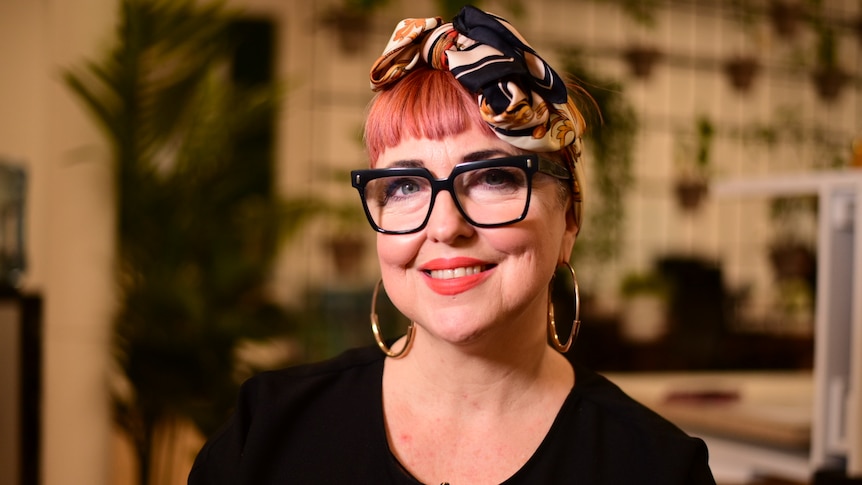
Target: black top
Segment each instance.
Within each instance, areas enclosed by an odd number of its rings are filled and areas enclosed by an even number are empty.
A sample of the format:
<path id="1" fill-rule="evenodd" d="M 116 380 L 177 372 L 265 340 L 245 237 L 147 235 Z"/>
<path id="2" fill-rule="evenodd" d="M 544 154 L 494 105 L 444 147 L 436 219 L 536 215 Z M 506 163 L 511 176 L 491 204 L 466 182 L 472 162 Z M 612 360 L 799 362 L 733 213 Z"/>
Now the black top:
<path id="1" fill-rule="evenodd" d="M 262 373 L 248 380 L 242 387 L 236 412 L 228 423 L 206 443 L 196 459 L 188 481 L 189 485 L 344 484 L 382 484 L 415 485 L 420 483 L 404 471 L 389 449 L 385 431 L 382 404 L 382 380 L 384 357 L 376 346 L 349 351 L 329 361 Z M 525 465 L 504 483 L 508 485 L 565 484 L 676 484 L 695 485 L 715 483 L 709 468 L 706 445 L 699 439 L 690 437 L 672 424 L 632 399 L 605 378 L 575 364 L 576 382 L 543 442 Z"/>

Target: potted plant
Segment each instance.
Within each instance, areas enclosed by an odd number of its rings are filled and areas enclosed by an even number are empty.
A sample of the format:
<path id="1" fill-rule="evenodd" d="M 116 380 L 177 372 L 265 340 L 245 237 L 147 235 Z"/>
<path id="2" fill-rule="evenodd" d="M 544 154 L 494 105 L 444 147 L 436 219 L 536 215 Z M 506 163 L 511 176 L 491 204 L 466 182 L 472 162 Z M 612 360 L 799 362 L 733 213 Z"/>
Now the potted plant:
<path id="1" fill-rule="evenodd" d="M 632 45 L 624 49 L 622 54 L 629 67 L 631 74 L 639 78 L 645 79 L 650 77 L 654 67 L 662 58 L 662 54 L 660 50 L 654 46 L 642 45 Z"/>
<path id="2" fill-rule="evenodd" d="M 742 34 L 742 46 L 738 48 L 739 52 L 728 57 L 722 64 L 722 68 L 730 83 L 731 87 L 740 92 L 745 92 L 750 89 L 756 76 L 760 69 L 760 62 L 754 53 L 758 51 L 756 42 L 758 38 L 756 31 L 757 25 L 757 12 L 749 0 L 731 0 L 734 7 L 735 18 L 740 26 Z"/>
<path id="3" fill-rule="evenodd" d="M 598 3 L 612 3 L 618 6 L 627 21 L 624 31 L 628 33 L 634 33 L 627 47 L 623 48 L 620 53 L 623 60 L 628 64 L 630 73 L 638 78 L 646 79 L 650 76 L 656 63 L 664 56 L 659 48 L 649 43 L 648 39 L 653 38 L 650 31 L 654 31 L 657 21 L 655 14 L 659 6 L 658 0 L 592 0 Z"/>
<path id="4" fill-rule="evenodd" d="M 769 247 L 769 258 L 775 277 L 780 280 L 800 278 L 811 281 L 815 279 L 816 267 L 816 254 L 815 250 L 816 230 L 816 216 L 818 208 L 818 201 L 816 196 L 789 196 L 773 198 L 770 203 L 770 219 L 773 225 L 774 234 Z M 806 234 L 806 228 L 813 234 Z"/>
<path id="5" fill-rule="evenodd" d="M 694 155 L 690 147 L 678 148 L 678 172 L 674 187 L 674 191 L 679 207 L 686 211 L 692 211 L 699 207 L 708 190 L 708 183 L 710 176 L 711 163 L 710 156 L 712 142 L 715 130 L 711 120 L 705 116 L 701 116 L 696 119 L 695 126 L 695 138 Z"/>
<path id="6" fill-rule="evenodd" d="M 745 92 L 749 91 L 760 68 L 760 63 L 756 58 L 750 55 L 736 55 L 725 61 L 723 67 L 725 72 L 732 87 L 739 92 Z"/>
<path id="7" fill-rule="evenodd" d="M 770 202 L 770 217 L 774 233 L 768 246 L 768 258 L 775 281 L 777 312 L 780 316 L 782 327 L 785 331 L 807 333 L 811 331 L 813 320 L 813 302 L 816 289 L 817 257 L 816 252 L 818 199 L 816 195 L 777 197 Z"/>
<path id="8" fill-rule="evenodd" d="M 774 30 L 778 36 L 787 39 L 794 38 L 798 33 L 800 23 L 804 16 L 804 12 L 801 5 L 783 0 L 770 0 L 768 10 L 768 14 Z"/>
<path id="9" fill-rule="evenodd" d="M 330 204 L 325 218 L 330 221 L 330 230 L 325 238 L 324 244 L 331 258 L 334 268 L 340 279 L 347 281 L 351 281 L 361 277 L 360 267 L 364 261 L 363 257 L 372 245 L 367 237 L 369 233 L 365 216 L 358 201 L 351 200 L 340 204 Z"/>
<path id="10" fill-rule="evenodd" d="M 620 334 L 626 340 L 633 343 L 642 344 L 652 343 L 661 339 L 668 332 L 668 312 L 669 284 L 658 272 L 652 271 L 645 272 L 629 272 L 620 283 L 620 294 L 623 301 Z"/>
<path id="11" fill-rule="evenodd" d="M 835 31 L 830 27 L 821 24 L 818 30 L 817 55 L 817 63 L 811 75 L 819 96 L 823 101 L 832 101 L 836 99 L 845 85 L 850 81 L 850 75 L 839 65 L 837 51 L 837 40 Z"/>
<path id="12" fill-rule="evenodd" d="M 355 54 L 367 44 L 366 39 L 371 27 L 371 17 L 374 11 L 385 4 L 389 0 L 343 0 L 338 4 L 333 4 L 325 10 L 321 18 L 322 25 L 334 31 L 341 51 L 349 55 Z"/>

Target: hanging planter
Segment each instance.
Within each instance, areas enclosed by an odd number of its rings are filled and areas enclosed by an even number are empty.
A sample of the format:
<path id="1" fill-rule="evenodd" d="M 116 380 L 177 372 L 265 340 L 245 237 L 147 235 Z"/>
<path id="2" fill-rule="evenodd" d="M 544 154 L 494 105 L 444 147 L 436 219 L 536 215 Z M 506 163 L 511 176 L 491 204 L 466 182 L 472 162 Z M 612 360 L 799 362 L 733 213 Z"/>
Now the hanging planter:
<path id="1" fill-rule="evenodd" d="M 678 206 L 685 211 L 693 211 L 697 209 L 705 198 L 708 192 L 708 184 L 704 179 L 686 177 L 682 177 L 675 182 L 674 189 L 674 193 Z"/>
<path id="2" fill-rule="evenodd" d="M 326 241 L 326 246 L 329 251 L 334 266 L 338 275 L 342 277 L 353 276 L 359 273 L 361 268 L 362 257 L 367 249 L 367 245 L 365 239 L 355 234 L 340 234 L 331 238 Z"/>
<path id="3" fill-rule="evenodd" d="M 850 75 L 845 72 L 839 66 L 824 66 L 812 72 L 812 79 L 818 94 L 821 99 L 825 101 L 834 101 L 840 94 L 844 87 L 850 80 Z"/>
<path id="4" fill-rule="evenodd" d="M 324 26 L 334 31 L 340 51 L 348 55 L 351 55 L 356 53 L 368 43 L 366 41 L 370 28 L 371 21 L 369 12 L 343 6 L 332 8 L 323 15 L 322 22 Z"/>
<path id="5" fill-rule="evenodd" d="M 825 101 L 832 101 L 836 99 L 845 85 L 850 81 L 850 75 L 839 65 L 837 40 L 835 32 L 831 28 L 823 26 L 819 29 L 817 51 L 817 66 L 812 73 L 812 78 L 820 98 Z"/>
<path id="6" fill-rule="evenodd" d="M 372 28 L 372 17 L 374 12 L 386 4 L 389 0 L 341 0 L 340 2 L 331 6 L 324 11 L 321 21 L 324 26 L 334 31 L 340 50 L 347 55 L 355 54 L 364 48 L 367 44 L 366 40 Z"/>
<path id="7" fill-rule="evenodd" d="M 636 77 L 646 79 L 651 75 L 654 66 L 662 58 L 662 54 L 656 47 L 640 46 L 632 46 L 627 48 L 623 52 L 623 56 L 629 66 L 631 73 Z"/>
<path id="8" fill-rule="evenodd" d="M 783 0 L 771 0 L 769 6 L 769 16 L 775 33 L 780 37 L 787 39 L 792 39 L 798 34 L 800 22 L 803 16 L 802 6 Z"/>
<path id="9" fill-rule="evenodd" d="M 683 159 L 685 163 L 681 168 L 674 185 L 674 193 L 679 207 L 686 211 L 693 211 L 700 206 L 708 191 L 710 168 L 711 164 L 710 160 L 712 140 L 715 134 L 715 129 L 710 119 L 705 116 L 699 116 L 695 122 L 695 144 L 693 153 L 689 150 L 684 150 Z"/>
<path id="10" fill-rule="evenodd" d="M 736 90 L 744 93 L 750 89 L 757 74 L 760 68 L 759 62 L 756 58 L 748 56 L 737 56 L 726 61 L 724 65 L 724 70 L 732 87 Z"/>

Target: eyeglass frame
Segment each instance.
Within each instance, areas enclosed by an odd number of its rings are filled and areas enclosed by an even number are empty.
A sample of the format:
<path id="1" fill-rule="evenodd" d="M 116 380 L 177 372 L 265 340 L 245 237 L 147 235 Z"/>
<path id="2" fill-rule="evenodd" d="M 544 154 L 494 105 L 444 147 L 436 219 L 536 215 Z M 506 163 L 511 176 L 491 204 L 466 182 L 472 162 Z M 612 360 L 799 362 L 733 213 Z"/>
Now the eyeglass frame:
<path id="1" fill-rule="evenodd" d="M 425 228 L 430 218 L 437 195 L 442 191 L 448 191 L 458 211 L 467 222 L 475 227 L 484 228 L 504 227 L 521 221 L 528 215 L 532 193 L 532 180 L 535 173 L 539 172 L 561 180 L 572 180 L 572 175 L 568 169 L 552 161 L 535 154 L 529 154 L 458 163 L 446 178 L 435 178 L 426 167 L 399 167 L 355 170 L 351 171 L 352 186 L 358 191 L 367 220 L 375 231 L 384 234 L 399 235 L 416 233 Z M 502 223 L 476 223 L 465 211 L 456 195 L 454 183 L 455 178 L 465 172 L 490 167 L 512 167 L 522 169 L 527 177 L 527 192 L 524 209 L 519 217 Z M 384 229 L 376 224 L 369 209 L 365 194 L 365 189 L 368 182 L 376 179 L 395 176 L 421 177 L 429 181 L 432 190 L 426 216 L 420 225 L 414 229 L 397 231 Z"/>

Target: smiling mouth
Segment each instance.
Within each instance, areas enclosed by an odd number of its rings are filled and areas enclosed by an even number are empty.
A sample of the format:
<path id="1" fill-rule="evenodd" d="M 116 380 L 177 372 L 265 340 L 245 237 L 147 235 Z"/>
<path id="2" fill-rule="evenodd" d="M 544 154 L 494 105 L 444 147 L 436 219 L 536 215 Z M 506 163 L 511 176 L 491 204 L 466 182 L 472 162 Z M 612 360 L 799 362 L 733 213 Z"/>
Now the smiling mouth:
<path id="1" fill-rule="evenodd" d="M 459 278 L 467 276 L 475 275 L 492 268 L 495 265 L 474 265 L 476 266 L 471 266 L 448 269 L 434 270 L 430 270 L 424 271 L 433 279 L 438 279 L 443 280 Z"/>

